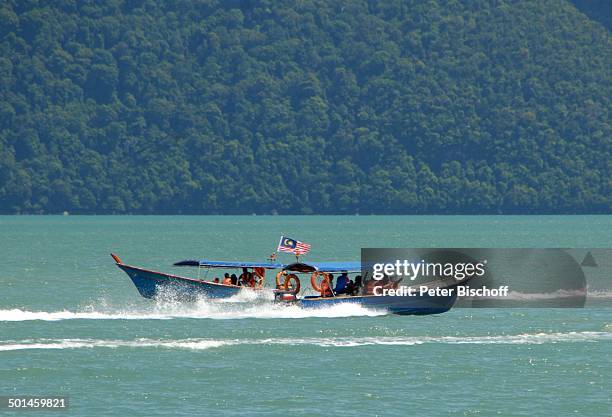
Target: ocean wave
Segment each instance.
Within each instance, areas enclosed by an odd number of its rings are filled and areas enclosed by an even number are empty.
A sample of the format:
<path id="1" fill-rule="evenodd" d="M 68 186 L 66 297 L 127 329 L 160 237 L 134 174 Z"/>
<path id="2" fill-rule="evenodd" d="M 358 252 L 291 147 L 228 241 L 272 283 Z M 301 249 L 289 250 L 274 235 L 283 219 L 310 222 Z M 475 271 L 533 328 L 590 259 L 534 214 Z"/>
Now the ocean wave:
<path id="1" fill-rule="evenodd" d="M 516 291 L 509 291 L 507 297 L 490 297 L 492 298 L 512 300 L 553 300 L 565 298 L 585 297 L 587 293 L 585 289 L 567 290 L 560 289 L 552 292 L 542 293 L 527 293 Z"/>
<path id="2" fill-rule="evenodd" d="M 87 339 L 41 339 L 39 340 L 26 340 L 15 342 L 0 342 L 0 351 L 7 351 L 37 349 L 69 349 L 92 348 L 145 348 L 149 347 L 156 348 L 178 348 L 196 350 L 201 350 L 218 347 L 228 344 L 228 342 L 216 340 L 207 340 L 203 339 L 199 340 L 170 340 L 166 341 L 162 340 L 145 339 L 127 340 L 109 340 Z"/>
<path id="3" fill-rule="evenodd" d="M 536 300 L 554 300 L 566 298 L 584 297 L 594 299 L 612 299 L 612 292 L 605 290 L 580 289 L 570 290 L 559 289 L 555 291 L 542 293 L 529 293 L 510 290 L 506 296 L 485 296 L 473 297 L 476 299 L 485 299 L 522 301 L 529 300 L 529 301 Z"/>
<path id="4" fill-rule="evenodd" d="M 543 333 L 508 335 L 478 336 L 424 336 L 402 337 L 345 337 L 323 338 L 278 338 L 256 339 L 229 339 L 225 340 L 196 338 L 171 340 L 149 339 L 143 338 L 131 340 L 75 339 L 31 339 L 15 341 L 0 341 L 0 351 L 9 351 L 35 349 L 129 348 L 148 348 L 200 350 L 242 345 L 279 345 L 329 347 L 335 348 L 379 345 L 392 346 L 410 346 L 426 344 L 535 344 L 561 343 L 599 342 L 612 340 L 612 332 L 587 332 Z"/>

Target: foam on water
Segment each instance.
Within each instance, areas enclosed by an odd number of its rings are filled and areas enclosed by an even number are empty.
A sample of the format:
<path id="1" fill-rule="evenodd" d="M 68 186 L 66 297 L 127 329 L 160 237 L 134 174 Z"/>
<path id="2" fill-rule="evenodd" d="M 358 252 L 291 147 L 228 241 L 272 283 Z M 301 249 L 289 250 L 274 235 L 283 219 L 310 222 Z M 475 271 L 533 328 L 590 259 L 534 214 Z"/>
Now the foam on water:
<path id="1" fill-rule="evenodd" d="M 597 290 L 593 289 L 593 290 L 589 288 L 588 292 L 587 297 L 593 299 L 599 299 L 612 300 L 612 291 L 606 290 Z"/>
<path id="2" fill-rule="evenodd" d="M 559 290 L 551 292 L 545 293 L 525 293 L 517 291 L 509 291 L 506 297 L 481 297 L 484 298 L 492 298 L 512 300 L 550 300 L 550 299 L 554 300 L 564 298 L 583 297 L 587 295 L 586 290 L 582 290 Z"/>
<path id="3" fill-rule="evenodd" d="M 233 339 L 221 340 L 196 338 L 191 339 L 164 340 L 143 338 L 132 340 L 76 339 L 31 339 L 15 341 L 0 341 L 0 351 L 9 351 L 35 349 L 69 349 L 92 348 L 155 348 L 170 349 L 203 350 L 228 346 L 247 345 L 284 345 L 295 346 L 302 345 L 324 347 L 354 347 L 379 345 L 394 346 L 410 346 L 426 344 L 500 344 L 523 345 L 555 343 L 575 343 L 612 341 L 612 332 L 592 332 L 547 333 L 520 334 L 516 335 L 474 336 L 425 336 L 403 337 L 345 337 L 323 338 L 278 338 L 256 339 Z"/>
<path id="4" fill-rule="evenodd" d="M 149 347 L 160 348 L 177 348 L 197 350 L 202 350 L 222 346 L 230 342 L 214 340 L 193 340 L 187 339 L 179 341 L 168 340 L 168 341 L 148 339 L 124 340 L 108 340 L 86 339 L 41 339 L 39 340 L 25 340 L 14 343 L 0 342 L 0 351 L 24 350 L 29 349 L 68 349 L 91 348 L 103 347 L 104 348 L 119 348 L 123 347 L 134 348 L 145 348 Z"/>
<path id="5" fill-rule="evenodd" d="M 314 317 L 327 318 L 359 316 L 379 316 L 387 313 L 383 311 L 371 309 L 352 303 L 345 303 L 327 307 L 305 309 L 295 305 L 273 303 L 272 292 L 242 291 L 233 297 L 213 300 L 202 298 L 194 302 L 185 302 L 177 301 L 170 296 L 158 301 L 149 301 L 135 305 L 113 305 L 106 300 L 102 299 L 81 308 L 52 311 L 33 311 L 17 308 L 0 310 L 0 322 L 45 321 L 74 320 L 165 320 L 185 318 L 198 319 L 244 319 L 248 318 L 271 319 L 294 319 Z M 525 294 L 511 291 L 506 299 L 517 300 L 543 299 L 576 296 L 577 292 L 561 292 L 538 294 Z M 589 290 L 587 299 L 612 299 L 612 292 Z"/>
<path id="6" fill-rule="evenodd" d="M 232 298 L 217 300 L 202 299 L 192 303 L 170 302 L 155 302 L 147 306 L 140 305 L 133 307 L 110 307 L 104 302 L 99 302 L 85 308 L 74 311 L 69 310 L 53 311 L 31 311 L 19 309 L 12 309 L 0 310 L 0 322 L 35 321 L 33 320 L 51 321 L 79 319 L 92 320 L 162 320 L 185 318 L 196 319 L 244 319 L 248 318 L 271 319 L 294 319 L 314 317 L 332 318 L 337 317 L 366 316 L 377 316 L 387 314 L 383 311 L 370 309 L 351 303 L 345 303 L 322 308 L 313 308 L 305 309 L 295 305 L 278 304 L 271 302 L 263 295 L 258 295 L 252 292 L 243 292 Z"/>

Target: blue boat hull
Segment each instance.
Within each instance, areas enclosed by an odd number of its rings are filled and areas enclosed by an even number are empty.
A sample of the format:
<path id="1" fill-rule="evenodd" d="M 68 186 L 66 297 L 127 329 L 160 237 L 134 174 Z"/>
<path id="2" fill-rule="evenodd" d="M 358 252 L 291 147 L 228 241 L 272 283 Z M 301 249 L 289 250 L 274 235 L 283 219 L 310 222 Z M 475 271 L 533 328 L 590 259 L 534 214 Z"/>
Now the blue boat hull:
<path id="1" fill-rule="evenodd" d="M 298 300 L 298 304 L 305 308 L 321 308 L 344 303 L 351 303 L 358 304 L 364 307 L 387 311 L 387 312 L 400 315 L 423 315 L 443 313 L 451 309 L 457 299 L 456 295 L 446 296 L 448 297 L 422 295 L 424 296 L 381 296 L 367 295 L 365 296 L 352 296 L 330 297 L 323 298 L 319 297 L 306 297 Z M 456 294 L 455 290 L 452 294 Z"/>
<path id="2" fill-rule="evenodd" d="M 130 278 L 141 295 L 146 298 L 169 298 L 188 301 L 193 301 L 200 297 L 215 298 L 228 298 L 237 295 L 243 287 L 218 284 L 200 280 L 168 274 L 122 264 L 117 264 Z"/>

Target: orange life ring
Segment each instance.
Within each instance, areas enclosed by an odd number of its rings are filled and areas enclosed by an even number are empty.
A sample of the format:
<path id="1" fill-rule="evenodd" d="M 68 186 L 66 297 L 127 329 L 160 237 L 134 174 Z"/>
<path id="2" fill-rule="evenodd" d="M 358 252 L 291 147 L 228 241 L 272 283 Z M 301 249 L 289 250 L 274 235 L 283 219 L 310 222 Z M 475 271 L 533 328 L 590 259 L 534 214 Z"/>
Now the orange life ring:
<path id="1" fill-rule="evenodd" d="M 290 274 L 286 276 L 283 287 L 284 290 L 288 291 L 288 288 L 290 288 L 290 283 L 292 280 L 296 283 L 293 285 L 294 289 L 290 292 L 293 294 L 298 294 L 301 288 L 301 283 L 297 275 L 293 274 Z"/>
<path id="2" fill-rule="evenodd" d="M 327 295 L 328 290 L 331 294 L 331 288 L 329 278 L 329 274 L 322 272 L 315 271 L 311 276 L 311 284 L 313 289 L 321 294 L 322 297 L 328 296 Z M 318 283 L 317 280 L 318 275 L 323 275 L 323 279 L 320 286 Z M 323 284 L 326 283 L 326 285 Z"/>

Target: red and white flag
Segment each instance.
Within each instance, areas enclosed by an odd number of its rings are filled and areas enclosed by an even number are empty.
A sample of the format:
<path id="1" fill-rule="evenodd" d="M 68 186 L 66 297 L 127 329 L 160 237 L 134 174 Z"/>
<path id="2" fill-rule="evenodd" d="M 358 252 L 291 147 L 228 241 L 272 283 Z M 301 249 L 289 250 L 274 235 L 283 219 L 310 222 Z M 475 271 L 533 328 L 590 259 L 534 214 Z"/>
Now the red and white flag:
<path id="1" fill-rule="evenodd" d="M 306 254 L 310 251 L 311 245 L 294 239 L 283 236 L 282 235 L 278 246 L 277 251 L 282 252 L 289 252 L 298 255 Z"/>

